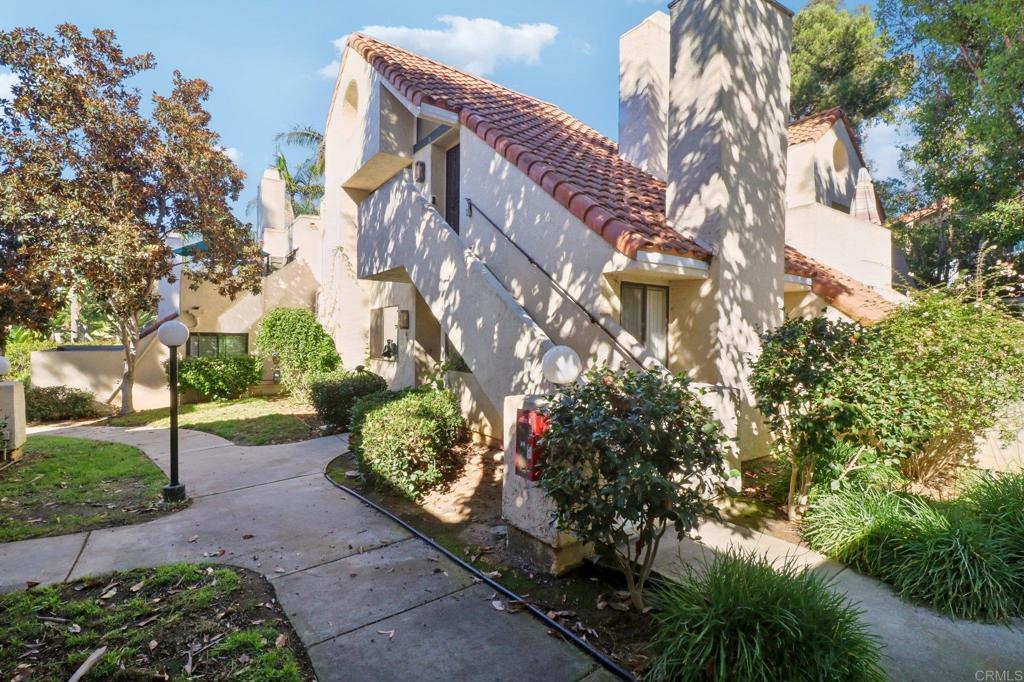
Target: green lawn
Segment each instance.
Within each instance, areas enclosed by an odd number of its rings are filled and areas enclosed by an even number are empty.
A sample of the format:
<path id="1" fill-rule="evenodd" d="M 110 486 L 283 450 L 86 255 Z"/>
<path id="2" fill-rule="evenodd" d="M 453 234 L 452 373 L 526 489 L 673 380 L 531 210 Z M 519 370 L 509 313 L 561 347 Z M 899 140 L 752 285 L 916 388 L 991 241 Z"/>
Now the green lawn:
<path id="1" fill-rule="evenodd" d="M 240 400 L 183 405 L 179 410 L 179 426 L 215 434 L 240 445 L 262 445 L 303 441 L 319 435 L 316 429 L 317 421 L 311 407 L 294 404 L 286 399 L 273 399 L 254 397 Z M 162 409 L 142 411 L 123 417 L 114 417 L 109 420 L 109 425 L 126 427 L 137 426 L 169 427 L 169 409 Z"/>
<path id="2" fill-rule="evenodd" d="M 0 536 L 2 542 L 67 533 L 146 520 L 161 512 L 171 511 L 161 503 L 161 489 L 168 481 L 160 469 L 138 449 L 121 444 L 55 436 L 35 435 L 27 439 L 22 460 L 6 466 L 0 473 Z"/>
<path id="3" fill-rule="evenodd" d="M 68 680 L 94 651 L 105 649 L 84 680 L 182 680 L 191 679 L 296 682 L 313 679 L 307 655 L 275 598 L 273 589 L 264 578 L 243 569 L 180 564 L 120 573 L 0 596 L 0 680 Z"/>

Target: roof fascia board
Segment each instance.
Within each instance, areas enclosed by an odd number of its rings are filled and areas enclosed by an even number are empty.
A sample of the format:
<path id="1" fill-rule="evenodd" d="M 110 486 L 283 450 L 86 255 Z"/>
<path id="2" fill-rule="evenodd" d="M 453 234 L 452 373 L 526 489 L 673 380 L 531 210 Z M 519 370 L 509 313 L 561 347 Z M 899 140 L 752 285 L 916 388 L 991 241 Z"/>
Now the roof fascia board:
<path id="1" fill-rule="evenodd" d="M 415 105 L 410 101 L 396 88 L 385 78 L 378 73 L 377 77 L 380 83 L 408 109 L 412 114 L 418 118 L 423 118 L 448 125 L 458 125 L 459 121 L 458 115 L 454 113 L 433 105 L 427 104 Z"/>

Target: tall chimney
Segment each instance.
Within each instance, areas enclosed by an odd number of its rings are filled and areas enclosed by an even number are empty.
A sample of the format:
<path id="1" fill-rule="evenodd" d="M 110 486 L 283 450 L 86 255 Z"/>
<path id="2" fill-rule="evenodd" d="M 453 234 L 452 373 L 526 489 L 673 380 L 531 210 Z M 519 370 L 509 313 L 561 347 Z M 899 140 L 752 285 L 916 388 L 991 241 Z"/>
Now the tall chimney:
<path id="1" fill-rule="evenodd" d="M 652 14 L 639 24 L 620 36 L 619 103 L 619 153 L 626 160 L 662 180 L 666 180 L 668 111 L 670 56 L 670 17 L 661 11 Z"/>
<path id="2" fill-rule="evenodd" d="M 773 0 L 676 0 L 671 5 L 671 64 L 669 94 L 666 216 L 670 225 L 713 252 L 700 303 L 710 307 L 712 346 L 717 381 L 732 389 L 737 399 L 739 444 L 743 459 L 767 453 L 767 442 L 747 380 L 750 357 L 760 351 L 758 332 L 781 323 L 784 285 L 785 189 L 787 151 L 786 128 L 789 109 L 789 57 L 792 13 Z"/>

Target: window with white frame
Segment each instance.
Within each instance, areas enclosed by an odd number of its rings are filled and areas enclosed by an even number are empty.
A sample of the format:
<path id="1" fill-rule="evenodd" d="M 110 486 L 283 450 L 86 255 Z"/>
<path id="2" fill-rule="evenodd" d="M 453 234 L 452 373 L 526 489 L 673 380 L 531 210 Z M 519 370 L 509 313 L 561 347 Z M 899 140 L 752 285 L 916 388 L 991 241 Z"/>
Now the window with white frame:
<path id="1" fill-rule="evenodd" d="M 623 328 L 645 345 L 650 352 L 664 363 L 667 363 L 668 349 L 668 328 L 669 292 L 668 287 L 630 283 L 623 283 L 620 290 L 621 314 L 620 322 Z"/>

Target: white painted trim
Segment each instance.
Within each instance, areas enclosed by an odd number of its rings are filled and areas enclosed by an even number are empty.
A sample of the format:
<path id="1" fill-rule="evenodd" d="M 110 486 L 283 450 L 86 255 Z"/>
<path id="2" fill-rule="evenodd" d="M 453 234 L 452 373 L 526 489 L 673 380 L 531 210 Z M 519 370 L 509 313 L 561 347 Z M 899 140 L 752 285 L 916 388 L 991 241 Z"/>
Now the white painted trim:
<path id="1" fill-rule="evenodd" d="M 808 277 L 803 277 L 791 274 L 784 274 L 784 281 L 789 284 L 794 284 L 804 286 L 810 289 L 813 283 L 812 279 Z"/>
<path id="2" fill-rule="evenodd" d="M 686 257 L 675 256 L 658 252 L 644 251 L 638 251 L 634 260 L 641 262 L 693 270 L 693 269 L 707 271 L 708 269 L 708 263 L 700 260 Z"/>
<path id="3" fill-rule="evenodd" d="M 418 106 L 415 105 L 400 92 L 385 78 L 382 75 L 379 82 L 393 95 L 417 118 L 421 117 L 442 123 L 452 125 L 459 125 L 459 119 L 458 115 L 452 112 L 445 110 L 433 105 L 425 104 Z"/>

